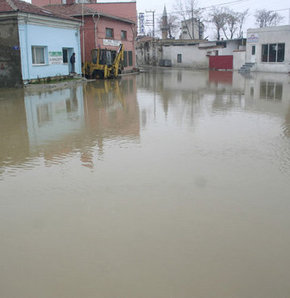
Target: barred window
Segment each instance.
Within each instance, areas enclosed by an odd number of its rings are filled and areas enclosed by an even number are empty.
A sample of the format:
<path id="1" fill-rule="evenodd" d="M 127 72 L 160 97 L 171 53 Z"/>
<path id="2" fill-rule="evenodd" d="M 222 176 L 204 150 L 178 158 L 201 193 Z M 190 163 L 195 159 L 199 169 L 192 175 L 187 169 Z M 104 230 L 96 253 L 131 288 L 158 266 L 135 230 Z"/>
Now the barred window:
<path id="1" fill-rule="evenodd" d="M 261 61 L 264 62 L 284 62 L 285 50 L 285 44 L 283 43 L 280 43 L 276 44 L 263 44 L 262 47 L 262 54 Z"/>

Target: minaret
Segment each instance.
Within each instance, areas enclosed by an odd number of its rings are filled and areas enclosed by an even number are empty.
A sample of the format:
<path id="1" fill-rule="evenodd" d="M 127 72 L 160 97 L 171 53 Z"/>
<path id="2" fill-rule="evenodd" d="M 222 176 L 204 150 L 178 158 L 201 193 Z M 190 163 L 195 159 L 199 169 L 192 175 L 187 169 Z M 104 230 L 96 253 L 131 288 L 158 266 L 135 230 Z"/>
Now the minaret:
<path id="1" fill-rule="evenodd" d="M 166 6 L 164 6 L 164 9 L 162 17 L 162 25 L 161 29 L 162 33 L 162 39 L 167 39 L 168 37 L 168 24 L 167 15 Z"/>

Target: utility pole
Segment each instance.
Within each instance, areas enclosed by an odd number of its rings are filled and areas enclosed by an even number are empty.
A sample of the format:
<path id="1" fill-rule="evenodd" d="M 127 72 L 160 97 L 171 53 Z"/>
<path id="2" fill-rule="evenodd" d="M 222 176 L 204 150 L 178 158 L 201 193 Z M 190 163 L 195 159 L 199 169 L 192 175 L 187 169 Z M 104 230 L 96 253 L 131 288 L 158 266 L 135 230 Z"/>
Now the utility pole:
<path id="1" fill-rule="evenodd" d="M 152 20 L 146 21 L 146 25 L 154 27 L 153 28 L 153 39 L 155 36 L 155 9 L 153 12 L 152 10 L 148 11 L 146 9 L 146 13 L 151 13 L 152 15 Z"/>

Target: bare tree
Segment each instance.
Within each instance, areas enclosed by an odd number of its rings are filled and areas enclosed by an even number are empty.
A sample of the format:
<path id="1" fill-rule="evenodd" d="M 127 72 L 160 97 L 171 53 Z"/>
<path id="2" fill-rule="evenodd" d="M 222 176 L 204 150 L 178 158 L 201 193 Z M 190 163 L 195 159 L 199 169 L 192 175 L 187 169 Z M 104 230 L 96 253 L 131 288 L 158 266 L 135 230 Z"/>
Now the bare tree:
<path id="1" fill-rule="evenodd" d="M 238 19 L 239 17 L 239 29 L 238 38 L 242 38 L 243 36 L 243 26 L 245 22 L 246 18 L 248 15 L 249 9 L 246 9 L 246 10 L 240 13 L 239 14 Z"/>
<path id="2" fill-rule="evenodd" d="M 276 12 L 272 11 L 268 11 L 265 9 L 261 9 L 263 10 L 256 10 L 255 16 L 256 20 L 256 24 L 261 28 L 263 27 L 276 26 L 282 21 L 283 17 L 279 14 Z"/>
<path id="3" fill-rule="evenodd" d="M 238 13 L 235 12 L 231 10 L 227 9 L 225 13 L 226 13 L 225 15 L 226 21 L 226 25 L 227 27 L 224 26 L 222 29 L 224 34 L 227 39 L 233 39 L 235 33 L 238 29 L 238 21 L 239 23 Z M 226 29 L 228 29 L 229 37 L 227 34 Z"/>
<path id="4" fill-rule="evenodd" d="M 177 0 L 175 5 L 174 7 L 175 13 L 180 20 L 183 21 L 183 25 L 186 27 L 188 35 L 189 35 L 190 39 L 194 39 L 194 30 L 193 28 L 194 24 L 194 20 L 196 20 L 196 22 L 200 22 L 202 18 L 202 14 L 203 10 L 204 9 L 198 8 L 198 4 L 196 0 Z M 192 20 L 189 22 L 187 21 Z"/>
<path id="5" fill-rule="evenodd" d="M 220 7 L 222 8 L 214 8 L 211 14 L 210 15 L 210 19 L 209 21 L 214 24 L 216 31 L 216 36 L 217 40 L 221 40 L 221 31 L 226 39 L 233 39 L 236 35 L 237 37 L 241 37 L 242 33 L 242 28 L 246 17 L 248 13 L 248 10 L 244 10 L 246 11 L 240 13 L 224 7 Z"/>
<path id="6" fill-rule="evenodd" d="M 208 21 L 212 22 L 215 27 L 216 31 L 216 39 L 219 40 L 221 39 L 221 32 L 222 30 L 225 34 L 227 27 L 226 29 L 227 19 L 227 10 L 224 8 L 216 8 L 216 6 L 210 14 L 210 20 Z"/>

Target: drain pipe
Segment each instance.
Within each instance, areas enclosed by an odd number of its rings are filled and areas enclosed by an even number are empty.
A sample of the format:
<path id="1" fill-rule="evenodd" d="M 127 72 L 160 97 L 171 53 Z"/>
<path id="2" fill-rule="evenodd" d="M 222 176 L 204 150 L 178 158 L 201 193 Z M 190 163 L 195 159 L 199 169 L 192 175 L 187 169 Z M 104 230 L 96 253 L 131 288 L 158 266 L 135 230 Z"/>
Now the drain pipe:
<path id="1" fill-rule="evenodd" d="M 97 27 L 100 17 L 100 16 L 97 12 L 97 20 L 95 20 L 95 12 L 92 17 L 93 18 L 94 26 L 94 40 L 95 48 L 97 48 Z"/>

